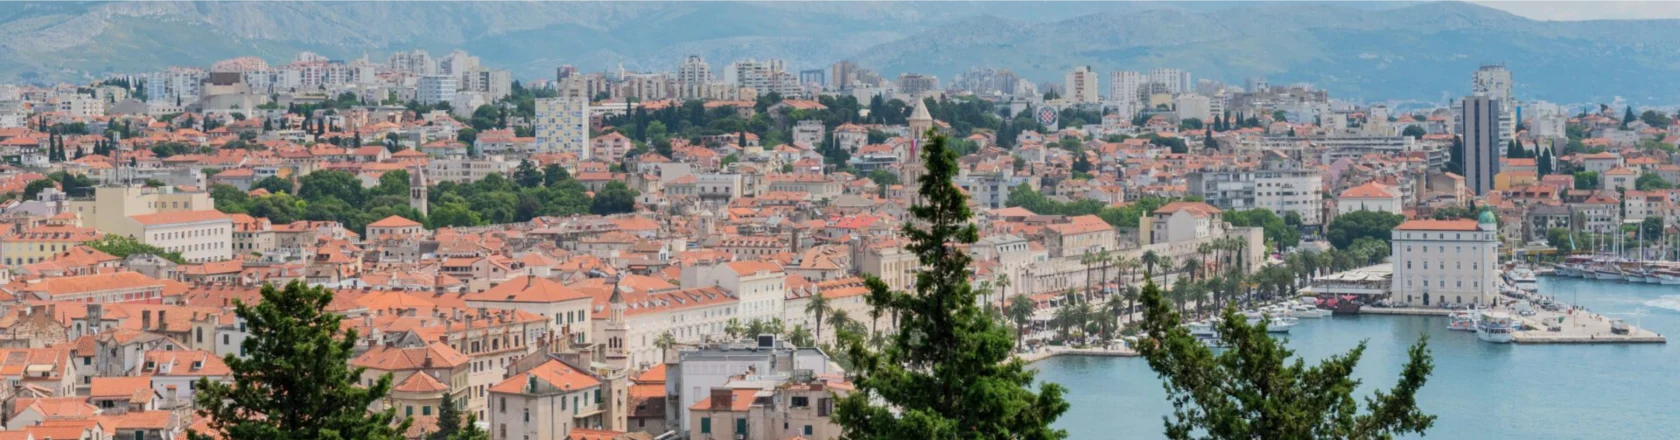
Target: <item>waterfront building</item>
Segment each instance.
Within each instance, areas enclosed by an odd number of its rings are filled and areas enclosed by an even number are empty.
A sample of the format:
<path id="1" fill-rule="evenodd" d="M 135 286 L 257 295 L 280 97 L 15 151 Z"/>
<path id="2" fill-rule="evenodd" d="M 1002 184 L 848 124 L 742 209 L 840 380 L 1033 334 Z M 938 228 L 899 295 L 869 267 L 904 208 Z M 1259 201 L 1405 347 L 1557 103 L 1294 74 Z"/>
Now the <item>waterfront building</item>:
<path id="1" fill-rule="evenodd" d="M 1499 237 L 1497 233 L 1497 221 L 1492 211 L 1483 211 L 1476 220 L 1409 220 L 1392 231 L 1391 262 L 1394 266 L 1390 302 L 1407 306 L 1432 307 L 1444 304 L 1488 306 L 1497 295 Z"/>

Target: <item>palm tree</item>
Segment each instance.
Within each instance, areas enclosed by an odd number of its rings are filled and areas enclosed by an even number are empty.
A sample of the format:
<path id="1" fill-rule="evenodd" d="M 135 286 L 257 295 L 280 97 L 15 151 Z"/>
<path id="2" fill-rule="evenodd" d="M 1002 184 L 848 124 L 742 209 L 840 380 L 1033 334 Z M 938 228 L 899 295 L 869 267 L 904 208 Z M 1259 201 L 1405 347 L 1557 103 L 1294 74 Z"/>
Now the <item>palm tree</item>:
<path id="1" fill-rule="evenodd" d="M 1208 265 L 1206 260 L 1208 255 L 1213 252 L 1214 246 L 1212 242 L 1203 242 L 1198 245 L 1196 251 L 1199 257 L 1200 266 L 1204 268 Z"/>
<path id="2" fill-rule="evenodd" d="M 726 326 L 724 330 L 731 340 L 737 339 L 746 332 L 746 329 L 737 318 L 730 318 L 727 322 Z"/>
<path id="3" fill-rule="evenodd" d="M 1054 321 L 1062 340 L 1065 341 L 1068 339 L 1068 327 L 1070 327 L 1075 319 L 1073 315 L 1075 312 L 1073 305 L 1065 305 L 1056 310 L 1052 318 Z"/>
<path id="4" fill-rule="evenodd" d="M 781 334 L 785 328 L 785 324 L 782 318 L 773 318 L 767 322 L 764 328 L 764 333 L 775 334 Z"/>
<path id="5" fill-rule="evenodd" d="M 662 363 L 666 361 L 665 354 L 669 349 L 677 344 L 677 342 L 672 332 L 668 330 L 661 333 L 654 341 L 654 345 L 661 350 Z"/>
<path id="6" fill-rule="evenodd" d="M 1080 262 L 1085 268 L 1087 279 L 1087 284 L 1085 296 L 1088 300 L 1092 295 L 1091 290 L 1093 287 L 1093 283 L 1091 283 L 1091 274 L 1092 266 L 1099 261 L 1096 255 L 1088 251 L 1080 257 Z"/>
<path id="7" fill-rule="evenodd" d="M 1161 256 L 1152 250 L 1144 252 L 1140 258 L 1141 262 L 1145 267 L 1145 273 L 1146 277 L 1153 278 L 1154 268 L 1160 261 Z"/>
<path id="8" fill-rule="evenodd" d="M 1098 285 L 1099 293 L 1107 295 L 1107 292 L 1108 272 L 1113 260 L 1108 250 L 1105 249 L 1100 251 L 1096 256 L 1096 262 L 1102 265 L 1102 269 L 1101 276 L 1096 284 Z"/>
<path id="9" fill-rule="evenodd" d="M 795 346 L 801 348 L 813 346 L 813 341 L 811 333 L 805 329 L 802 325 L 796 325 L 790 330 L 786 336 L 787 340 Z"/>
<path id="10" fill-rule="evenodd" d="M 1008 288 L 1012 286 L 1012 281 L 1007 273 L 999 273 L 993 285 L 997 286 L 998 292 L 1000 299 L 998 302 L 999 308 L 1002 308 L 1004 303 L 1004 299 L 1008 297 Z"/>
<path id="11" fill-rule="evenodd" d="M 843 309 L 836 309 L 831 312 L 829 318 L 829 324 L 837 331 L 848 326 L 852 322 L 847 311 Z"/>
<path id="12" fill-rule="evenodd" d="M 747 336 L 754 337 L 765 333 L 766 327 L 765 322 L 759 319 L 754 319 L 747 324 Z"/>
<path id="13" fill-rule="evenodd" d="M 1197 280 L 1203 277 L 1197 276 L 1203 271 L 1202 260 L 1194 258 L 1186 257 L 1184 260 L 1182 269 L 1189 275 L 1192 280 Z"/>
<path id="14" fill-rule="evenodd" d="M 808 300 L 804 312 L 815 317 L 815 337 L 818 341 L 822 339 L 822 328 L 824 316 L 833 310 L 829 300 L 824 296 L 820 294 L 813 294 Z"/>
<path id="15" fill-rule="evenodd" d="M 1103 307 L 1105 314 L 1108 315 L 1106 319 L 1102 321 L 1106 337 L 1111 339 L 1115 336 L 1112 330 L 1119 326 L 1119 320 L 1126 310 L 1126 304 L 1118 290 L 1117 293 L 1109 296 Z"/>
<path id="16" fill-rule="evenodd" d="M 1181 277 L 1174 280 L 1169 294 L 1173 301 L 1177 306 L 1179 313 L 1183 316 L 1185 309 L 1185 302 L 1189 299 L 1190 289 L 1189 281 L 1185 278 Z"/>
<path id="17" fill-rule="evenodd" d="M 1136 302 L 1140 299 L 1141 293 L 1139 289 L 1134 286 L 1128 285 L 1122 290 L 1122 294 L 1127 302 L 1126 309 L 1126 317 L 1128 321 L 1130 321 L 1132 312 L 1135 308 Z"/>
<path id="18" fill-rule="evenodd" d="M 973 288 L 980 302 L 981 310 L 988 313 L 992 311 L 991 305 L 988 301 L 989 295 L 993 292 L 992 282 L 989 280 L 982 280 L 980 283 L 976 284 Z"/>
<path id="19" fill-rule="evenodd" d="M 1073 308 L 1071 315 L 1076 328 L 1080 329 L 1080 335 L 1081 339 L 1087 338 L 1092 332 L 1090 331 L 1091 317 L 1096 315 L 1090 302 L 1082 302 Z"/>
<path id="20" fill-rule="evenodd" d="M 1009 318 L 1016 323 L 1017 327 L 1016 341 L 1018 350 L 1021 348 L 1024 331 L 1026 325 L 1032 317 L 1036 310 L 1036 306 L 1032 300 L 1025 296 L 1015 296 L 1009 300 L 1009 304 L 1006 313 Z"/>

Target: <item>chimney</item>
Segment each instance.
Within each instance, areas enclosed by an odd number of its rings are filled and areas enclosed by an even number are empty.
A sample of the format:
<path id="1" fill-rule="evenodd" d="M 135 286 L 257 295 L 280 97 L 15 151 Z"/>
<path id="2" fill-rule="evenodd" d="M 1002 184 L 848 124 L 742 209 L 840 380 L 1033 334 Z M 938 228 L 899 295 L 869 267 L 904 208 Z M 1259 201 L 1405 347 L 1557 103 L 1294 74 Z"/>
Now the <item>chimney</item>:
<path id="1" fill-rule="evenodd" d="M 428 369 L 432 368 L 433 362 L 433 358 L 431 352 L 431 350 L 427 347 L 425 356 L 423 360 L 423 367 Z"/>
<path id="2" fill-rule="evenodd" d="M 143 310 L 142 315 L 141 330 L 147 330 L 151 329 L 151 310 Z"/>

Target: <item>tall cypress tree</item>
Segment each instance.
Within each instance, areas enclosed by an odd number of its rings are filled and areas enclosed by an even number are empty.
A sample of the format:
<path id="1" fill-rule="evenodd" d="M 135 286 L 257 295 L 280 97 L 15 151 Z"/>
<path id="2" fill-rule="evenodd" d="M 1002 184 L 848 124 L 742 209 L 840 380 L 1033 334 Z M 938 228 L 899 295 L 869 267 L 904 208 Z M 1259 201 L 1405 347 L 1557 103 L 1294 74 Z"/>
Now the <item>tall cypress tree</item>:
<path id="1" fill-rule="evenodd" d="M 949 148 L 946 137 L 934 134 L 923 150 L 927 171 L 916 183 L 923 200 L 910 208 L 917 224 L 905 223 L 903 233 L 910 238 L 909 250 L 917 255 L 924 268 L 916 273 L 915 293 L 891 292 L 882 280 L 868 277 L 869 304 L 900 321 L 899 329 L 878 352 L 869 348 L 865 336 L 850 328 L 837 329 L 854 367 L 851 378 L 857 389 L 839 400 L 833 417 L 849 439 L 1017 439 L 1040 440 L 1065 438 L 1066 433 L 1049 425 L 1069 408 L 1062 396 L 1064 388 L 1054 383 L 1042 383 L 1036 393 L 1032 388 L 1035 373 L 1011 355 L 1013 343 L 1009 330 L 980 309 L 967 278 L 971 259 L 962 249 L 978 240 L 965 195 L 952 183 L 958 171 L 956 153 Z"/>
<path id="2" fill-rule="evenodd" d="M 371 404 L 387 397 L 393 382 L 388 373 L 366 388 L 359 383 L 364 369 L 349 367 L 357 337 L 355 331 L 342 329 L 340 315 L 324 311 L 334 295 L 323 287 L 309 287 L 295 280 L 282 290 L 266 284 L 261 291 L 261 302 L 254 305 L 236 303 L 235 314 L 247 324 L 250 335 L 240 345 L 245 358 L 229 355 L 224 358 L 233 375 L 231 384 L 201 378 L 195 398 L 201 416 L 208 418 L 210 428 L 219 438 L 232 440 L 263 439 L 294 440 L 319 439 L 350 440 L 355 439 L 400 440 L 410 421 L 397 422 L 395 407 L 376 412 L 367 411 Z M 192 440 L 208 440 L 211 436 L 193 431 Z"/>

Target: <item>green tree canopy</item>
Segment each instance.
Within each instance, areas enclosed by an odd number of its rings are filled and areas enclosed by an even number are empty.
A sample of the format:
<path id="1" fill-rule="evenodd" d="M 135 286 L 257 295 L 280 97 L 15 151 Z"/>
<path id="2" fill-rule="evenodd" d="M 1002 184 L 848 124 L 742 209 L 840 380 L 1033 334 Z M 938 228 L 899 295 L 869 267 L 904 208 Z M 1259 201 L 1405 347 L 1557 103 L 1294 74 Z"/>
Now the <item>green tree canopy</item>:
<path id="1" fill-rule="evenodd" d="M 1675 188 L 1673 184 L 1664 179 L 1660 175 L 1653 173 L 1646 173 L 1637 178 L 1635 184 L 1637 190 L 1642 191 L 1646 191 L 1662 189 L 1670 189 Z"/>
<path id="2" fill-rule="evenodd" d="M 84 245 L 119 258 L 125 258 L 131 255 L 142 254 L 148 254 L 157 256 L 179 264 L 186 264 L 179 252 L 167 251 L 158 247 L 143 243 L 127 236 L 108 234 L 97 239 L 82 243 Z"/>
<path id="3" fill-rule="evenodd" d="M 1409 348 L 1409 358 L 1394 389 L 1376 392 L 1367 400 L 1362 414 L 1352 394 L 1362 383 L 1352 375 L 1365 350 L 1364 341 L 1345 354 L 1332 356 L 1310 368 L 1286 346 L 1286 340 L 1271 338 L 1263 324 L 1250 326 L 1234 306 L 1226 308 L 1216 330 L 1219 339 L 1231 348 L 1216 353 L 1197 338 L 1181 323 L 1181 317 L 1164 298 L 1160 289 L 1151 281 L 1146 284 L 1140 298 L 1144 311 L 1143 332 L 1147 337 L 1137 346 L 1152 368 L 1162 377 L 1174 411 L 1163 419 L 1166 436 L 1171 439 L 1385 439 L 1401 434 L 1425 434 L 1436 418 L 1418 408 L 1416 397 L 1434 368 L 1425 337 Z"/>
<path id="4" fill-rule="evenodd" d="M 595 195 L 590 206 L 590 212 L 599 215 L 605 215 L 634 212 L 635 208 L 635 199 L 639 196 L 638 192 L 629 188 L 624 182 L 615 180 L 609 183 L 599 192 Z"/>
<path id="5" fill-rule="evenodd" d="M 250 335 L 240 344 L 243 356 L 227 355 L 224 359 L 232 373 L 231 384 L 202 378 L 195 385 L 199 414 L 209 419 L 210 431 L 221 438 L 233 440 L 258 439 L 342 439 L 401 440 L 409 420 L 397 421 L 395 407 L 370 413 L 369 405 L 386 397 L 393 383 L 388 373 L 367 387 L 362 385 L 363 368 L 351 368 L 348 363 L 355 353 L 356 332 L 343 328 L 340 315 L 324 311 L 334 295 L 324 287 L 308 287 L 300 281 L 293 281 L 282 290 L 266 284 L 261 291 L 262 301 L 256 304 L 236 303 L 235 314 L 247 325 Z M 191 433 L 195 440 L 209 439 L 205 433 Z"/>
<path id="6" fill-rule="evenodd" d="M 1362 237 L 1367 237 L 1387 242 L 1391 239 L 1393 229 L 1404 221 L 1404 217 L 1397 214 L 1378 211 L 1357 211 L 1337 216 L 1328 226 L 1328 231 L 1326 235 L 1332 245 L 1339 249 L 1347 249 L 1353 242 Z"/>
<path id="7" fill-rule="evenodd" d="M 1428 132 L 1423 128 L 1416 125 L 1409 125 L 1403 129 L 1402 134 L 1404 136 L 1412 137 L 1415 139 L 1421 139 Z"/>
<path id="8" fill-rule="evenodd" d="M 1032 389 L 1034 374 L 1020 359 L 1011 357 L 1013 342 L 1006 326 L 978 308 L 975 292 L 968 283 L 971 260 L 961 249 L 978 240 L 964 194 L 952 182 L 957 173 L 956 155 L 947 148 L 945 137 L 936 135 L 925 147 L 927 173 L 917 182 L 924 202 L 910 208 L 923 227 L 907 223 L 902 230 L 910 239 L 909 250 L 919 256 L 924 268 L 916 273 L 915 293 L 893 292 L 878 278 L 868 277 L 871 305 L 899 318 L 900 328 L 879 351 L 872 350 L 860 332 L 849 328 L 837 328 L 846 348 L 856 390 L 840 399 L 833 417 L 848 439 L 1018 439 L 1043 440 L 1064 438 L 1066 433 L 1049 425 L 1068 409 L 1061 386 L 1049 382 Z"/>

